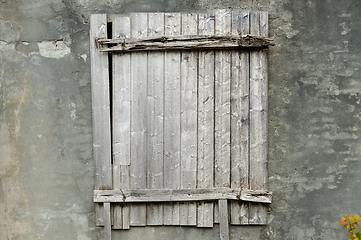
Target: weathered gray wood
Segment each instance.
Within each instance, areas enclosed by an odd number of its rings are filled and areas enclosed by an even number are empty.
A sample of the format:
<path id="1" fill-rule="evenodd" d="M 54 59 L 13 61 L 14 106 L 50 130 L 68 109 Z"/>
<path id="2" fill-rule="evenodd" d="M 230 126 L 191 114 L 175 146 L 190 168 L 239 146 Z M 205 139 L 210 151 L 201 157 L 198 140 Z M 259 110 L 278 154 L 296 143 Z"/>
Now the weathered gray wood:
<path id="1" fill-rule="evenodd" d="M 103 204 L 95 204 L 95 218 L 96 218 L 95 220 L 96 226 L 104 226 L 104 208 Z"/>
<path id="2" fill-rule="evenodd" d="M 252 51 L 250 54 L 250 189 L 255 190 L 267 190 L 267 92 L 268 88 L 267 73 L 267 56 L 265 51 Z M 267 13 L 263 12 L 255 12 L 251 14 L 251 34 L 264 35 L 268 34 Z M 249 224 L 266 224 L 267 207 L 260 204 L 255 204 L 250 207 L 250 217 Z"/>
<path id="3" fill-rule="evenodd" d="M 215 49 L 223 49 L 246 48 L 263 48 L 273 44 L 271 39 L 257 36 L 247 35 L 242 36 L 238 35 L 227 35 L 223 36 L 213 35 L 202 36 L 192 35 L 185 35 L 181 36 L 173 36 L 149 37 L 145 39 L 126 39 L 122 40 L 116 39 L 97 39 L 97 46 L 100 51 L 115 52 L 149 51 L 179 50 Z"/>
<path id="4" fill-rule="evenodd" d="M 92 99 L 93 139 L 93 154 L 95 162 L 96 179 L 95 180 L 95 189 L 112 189 L 111 145 L 110 124 L 110 113 L 109 90 L 109 81 L 108 54 L 97 51 L 95 45 L 95 38 L 107 38 L 107 20 L 105 14 L 96 14 L 91 16 L 90 42 L 91 62 L 91 77 Z M 103 219 L 104 215 L 102 206 L 96 206 L 96 225 L 103 225 Z"/>
<path id="5" fill-rule="evenodd" d="M 130 165 L 130 122 L 131 96 L 130 65 L 130 54 L 112 54 L 113 62 L 113 94 L 112 98 L 113 104 L 112 124 L 113 154 L 114 165 Z M 123 38 L 130 37 L 130 21 L 129 17 L 115 17 L 113 20 L 113 36 Z"/>
<path id="6" fill-rule="evenodd" d="M 181 172 L 180 187 L 184 189 L 187 188 L 196 188 L 197 184 L 197 75 L 198 53 L 194 51 L 183 51 L 181 54 L 181 71 L 180 75 L 181 95 L 180 103 L 181 111 L 181 150 Z M 196 225 L 196 203 L 180 203 L 180 225 L 185 225 L 187 226 Z M 195 35 L 198 33 L 198 14 L 182 14 L 181 33 L 184 35 L 190 34 Z"/>
<path id="7" fill-rule="evenodd" d="M 104 205 L 104 230 L 103 239 L 106 240 L 111 240 L 111 218 L 110 207 L 110 203 L 105 202 Z"/>
<path id="8" fill-rule="evenodd" d="M 229 240 L 229 221 L 228 206 L 227 199 L 222 199 L 218 201 L 219 205 L 219 209 L 220 227 L 220 239 L 223 240 Z"/>
<path id="9" fill-rule="evenodd" d="M 130 56 L 129 52 L 124 54 L 113 54 L 113 79 L 112 86 L 113 92 L 112 99 L 113 103 L 112 120 L 113 158 L 113 189 L 129 189 L 129 170 L 128 165 L 130 165 L 130 126 L 131 92 L 130 65 Z M 113 38 L 123 38 L 130 37 L 130 17 L 117 17 L 119 16 L 113 18 L 112 31 Z M 115 205 L 113 209 L 114 214 L 113 219 L 113 229 L 123 229 L 123 223 L 128 220 L 128 224 L 124 228 L 129 228 L 129 219 L 123 217 L 124 213 L 129 212 L 129 208 L 123 210 L 121 205 Z"/>
<path id="10" fill-rule="evenodd" d="M 131 207 L 127 204 L 121 204 L 123 205 L 122 210 L 122 215 L 123 225 L 122 223 L 123 229 L 130 229 L 130 211 Z"/>
<path id="11" fill-rule="evenodd" d="M 146 138 L 147 116 L 147 69 L 144 67 L 147 66 L 147 52 L 135 52 L 131 54 L 131 75 L 132 87 L 131 126 L 131 144 L 130 185 L 131 189 L 142 189 L 146 188 L 146 177 L 147 143 Z M 147 23 L 147 13 L 135 13 L 130 15 L 131 23 L 131 34 L 133 38 L 139 38 L 146 37 L 148 28 Z M 130 216 L 130 226 L 146 226 L 146 204 L 140 204 L 134 205 L 131 206 Z"/>
<path id="12" fill-rule="evenodd" d="M 214 127 L 215 135 L 215 168 L 214 179 L 216 187 L 230 187 L 230 132 L 230 105 L 231 97 L 230 95 L 231 91 L 230 87 L 231 77 L 231 53 L 227 50 L 215 51 L 215 71 L 214 69 L 215 77 L 215 123 Z M 231 12 L 227 10 L 215 10 L 215 27 L 216 35 L 227 35 L 231 34 Z"/>
<path id="13" fill-rule="evenodd" d="M 124 203 L 139 202 L 165 202 L 188 201 L 210 201 L 224 199 L 262 203 L 271 203 L 273 193 L 261 190 L 243 190 L 219 187 L 221 188 L 207 188 L 185 189 L 143 189 L 121 190 L 94 190 L 94 202 L 120 202 Z"/>
<path id="14" fill-rule="evenodd" d="M 214 169 L 214 89 L 214 51 L 199 51 L 198 84 L 198 165 L 197 188 L 213 188 L 214 180 L 213 181 Z M 199 202 L 197 210 L 197 227 L 213 227 L 213 202 Z M 199 14 L 198 21 L 199 21 L 198 30 L 198 34 L 201 35 L 214 34 L 214 15 L 208 14 Z"/>
<path id="15" fill-rule="evenodd" d="M 113 220 L 112 229 L 123 229 L 123 214 L 122 210 L 123 206 L 121 204 L 117 203 L 116 203 L 112 205 L 113 211 Z"/>
<path id="16" fill-rule="evenodd" d="M 165 52 L 165 86 L 164 119 L 165 123 L 164 128 L 164 187 L 167 189 L 176 189 L 180 188 L 180 110 L 180 52 Z M 179 35 L 181 30 L 181 14 L 177 13 L 165 13 L 165 35 Z M 173 204 L 166 204 L 164 207 L 164 225 L 179 225 L 179 203 L 175 203 Z"/>
<path id="17" fill-rule="evenodd" d="M 214 214 L 214 223 L 218 223 L 220 222 L 219 219 L 219 206 L 218 201 L 215 201 L 214 204 L 214 210 L 213 208 Z"/>
<path id="18" fill-rule="evenodd" d="M 249 165 L 249 51 L 245 49 L 240 50 L 242 51 L 232 50 L 231 93 L 231 188 L 249 189 L 248 181 Z M 249 34 L 249 11 L 241 10 L 232 12 L 232 35 Z M 248 224 L 248 202 L 242 202 L 230 201 L 231 211 L 231 224 L 239 225 L 242 224 Z"/>
<path id="19" fill-rule="evenodd" d="M 118 189 L 122 189 L 126 190 L 130 188 L 130 170 L 128 165 L 120 165 L 120 188 Z M 123 221 L 122 225 L 123 229 L 129 229 L 130 227 L 130 206 L 126 205 L 123 205 L 122 210 L 122 221 Z"/>
<path id="20" fill-rule="evenodd" d="M 113 32 L 114 39 L 103 40 L 106 36 L 91 37 L 93 50 L 99 45 L 102 51 L 118 51 L 119 46 L 127 51 L 142 51 L 138 53 L 116 54 L 113 58 L 113 128 L 113 188 L 118 191 L 118 195 L 110 196 L 103 195 L 105 190 L 95 199 L 100 202 L 122 202 L 124 197 L 119 191 L 125 191 L 125 202 L 111 206 L 113 213 L 105 214 L 103 204 L 97 204 L 97 225 L 102 224 L 106 221 L 114 221 L 106 226 L 108 233 L 111 223 L 115 229 L 126 229 L 130 227 L 130 218 L 133 225 L 141 226 L 150 225 L 182 225 L 213 226 L 213 222 L 224 222 L 224 212 L 218 211 L 225 206 L 216 200 L 225 199 L 225 193 L 208 194 L 192 193 L 192 198 L 187 194 L 175 191 L 192 191 L 196 188 L 211 190 L 219 186 L 229 187 L 239 193 L 228 197 L 231 211 L 230 218 L 232 224 L 266 224 L 267 206 L 263 203 L 270 203 L 271 197 L 267 191 L 267 67 L 267 52 L 260 49 L 271 44 L 268 37 L 267 13 L 252 13 L 251 25 L 247 21 L 249 14 L 245 11 L 233 11 L 232 18 L 228 10 L 219 10 L 214 13 L 217 21 L 214 27 L 214 16 L 201 14 L 199 23 L 193 18 L 198 15 L 186 14 L 167 14 L 164 18 L 162 13 L 141 13 L 132 15 L 132 27 L 133 35 Z M 158 52 L 152 50 L 166 50 L 195 49 L 203 49 L 199 52 L 198 73 L 197 77 L 197 53 L 189 51 Z M 257 193 L 244 191 L 240 194 L 238 189 L 261 190 Z M 124 24 L 114 24 L 130 30 L 129 17 L 128 23 Z M 240 47 L 258 47 L 249 53 Z M 197 219 L 193 216 L 196 209 L 192 201 L 198 202 Z M 164 32 L 161 32 L 162 19 L 166 21 Z M 97 31 L 106 31 L 106 22 Z M 95 74 L 110 77 L 103 71 L 99 71 Z M 163 213 L 163 202 L 175 202 L 167 204 Z M 205 49 L 218 49 L 216 55 L 211 51 Z M 214 154 L 214 138 L 216 142 L 216 158 Z M 171 194 L 164 192 L 163 187 L 168 191 L 175 189 Z M 94 144 L 94 153 L 99 145 Z M 223 60 L 215 63 L 214 58 Z M 92 64 L 92 85 L 93 89 L 93 68 Z M 109 189 L 107 186 L 95 189 Z M 101 79 L 101 84 L 109 80 Z M 148 211 L 143 203 L 148 203 Z M 229 43 L 239 44 L 230 47 Z M 106 92 L 109 99 L 109 86 Z M 195 36 L 197 27 L 199 36 Z M 252 81 L 249 86 L 249 75 Z M 217 135 L 213 131 L 214 124 Z M 93 97 L 99 99 L 104 96 Z M 217 84 L 215 90 L 214 80 Z M 156 192 L 144 192 L 150 190 Z"/>
<path id="21" fill-rule="evenodd" d="M 149 189 L 163 189 L 163 145 L 164 107 L 164 52 L 148 52 L 148 101 L 147 114 L 148 118 L 147 133 L 147 153 L 148 159 L 147 164 L 148 168 L 147 173 L 147 184 Z M 148 13 L 148 36 L 155 36 L 164 35 L 164 13 Z M 163 204 L 153 204 L 155 203 L 147 205 L 147 225 L 163 225 Z"/>
<path id="22" fill-rule="evenodd" d="M 120 189 L 121 172 L 120 168 L 121 166 L 113 163 L 113 189 Z M 113 209 L 114 214 L 113 219 L 114 222 L 113 227 L 115 229 L 122 229 L 122 221 L 118 222 L 119 217 L 117 216 L 122 214 L 122 206 L 114 206 Z"/>

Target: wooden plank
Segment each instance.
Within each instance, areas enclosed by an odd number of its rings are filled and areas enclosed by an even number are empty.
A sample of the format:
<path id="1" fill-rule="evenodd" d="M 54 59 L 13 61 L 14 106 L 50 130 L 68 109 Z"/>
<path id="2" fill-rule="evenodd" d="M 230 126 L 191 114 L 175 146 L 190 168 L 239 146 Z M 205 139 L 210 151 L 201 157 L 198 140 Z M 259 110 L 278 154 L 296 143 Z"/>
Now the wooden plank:
<path id="1" fill-rule="evenodd" d="M 126 204 L 121 204 L 123 205 L 122 212 L 123 225 L 123 229 L 130 229 L 130 209 L 131 209 L 130 205 Z"/>
<path id="2" fill-rule="evenodd" d="M 113 100 L 113 110 L 112 121 L 113 127 L 112 131 L 113 143 L 113 159 L 115 165 L 130 165 L 130 119 L 131 99 L 130 62 L 130 54 L 112 54 L 113 62 Z M 113 36 L 123 38 L 130 37 L 130 21 L 129 17 L 114 17 L 112 27 L 113 25 Z"/>
<path id="3" fill-rule="evenodd" d="M 197 75 L 198 53 L 194 51 L 183 51 L 181 57 L 181 77 L 180 81 L 181 89 L 181 136 L 181 182 L 180 187 L 183 189 L 192 188 L 196 188 L 197 184 Z M 187 226 L 196 225 L 196 203 L 180 203 L 180 225 L 185 225 Z M 182 34 L 186 35 L 191 34 L 197 35 L 198 31 L 198 14 L 182 14 Z"/>
<path id="4" fill-rule="evenodd" d="M 109 87 L 108 54 L 106 53 L 102 53 L 96 50 L 95 41 L 96 38 L 107 38 L 107 19 L 105 14 L 96 14 L 91 16 L 90 42 L 91 62 L 91 80 L 92 102 L 93 136 L 93 154 L 95 162 L 96 179 L 95 180 L 95 189 L 112 189 L 112 179 L 111 152 L 110 117 Z M 102 225 L 104 215 L 102 206 L 96 206 L 96 225 Z"/>
<path id="5" fill-rule="evenodd" d="M 232 50 L 231 93 L 231 188 L 235 189 L 239 188 L 244 189 L 249 189 L 248 177 L 249 169 L 249 50 L 244 50 L 240 51 Z M 249 34 L 249 11 L 241 10 L 236 11 L 232 11 L 232 35 L 240 35 Z M 248 202 L 243 202 L 231 201 L 231 224 L 239 225 L 242 224 L 248 224 Z"/>
<path id="6" fill-rule="evenodd" d="M 147 116 L 147 69 L 144 67 L 147 66 L 147 52 L 135 52 L 131 54 L 131 75 L 132 87 L 131 126 L 131 149 L 130 180 L 130 185 L 131 189 L 142 189 L 146 188 L 146 178 L 147 146 L 146 138 Z M 147 13 L 135 13 L 130 15 L 131 23 L 131 33 L 133 38 L 139 38 L 147 36 Z M 130 217 L 130 226 L 146 226 L 146 204 L 140 204 L 134 205 L 131 206 Z"/>
<path id="7" fill-rule="evenodd" d="M 212 201 L 222 199 L 237 200 L 262 203 L 271 203 L 272 197 L 272 193 L 261 190 L 240 190 L 228 188 L 199 188 L 195 189 L 149 189 L 127 190 L 94 190 L 94 202 L 118 202 L 122 203 L 141 202 L 161 202 L 190 201 Z"/>
<path id="8" fill-rule="evenodd" d="M 130 155 L 130 128 L 131 90 L 130 67 L 130 53 L 125 53 L 123 54 L 113 54 L 113 80 L 112 87 L 113 91 L 112 102 L 113 111 L 112 119 L 113 155 L 113 189 L 129 189 L 129 175 Z M 117 16 L 113 18 L 112 31 L 113 38 L 128 38 L 131 36 L 130 29 L 130 18 Z M 119 205 L 115 205 L 113 210 L 114 214 L 113 219 L 113 228 L 118 229 L 129 228 L 129 218 L 127 218 L 130 209 L 127 206 L 123 211 L 123 207 Z M 124 227 L 123 226 L 123 222 L 127 222 Z"/>
<path id="9" fill-rule="evenodd" d="M 228 208 L 228 204 L 226 199 L 222 199 L 218 201 L 219 203 L 219 207 L 220 225 L 220 239 L 223 240 L 229 240 L 229 219 Z"/>
<path id="10" fill-rule="evenodd" d="M 219 223 L 219 206 L 218 201 L 215 201 L 213 205 L 214 205 L 213 212 L 214 210 L 214 223 Z"/>
<path id="11" fill-rule="evenodd" d="M 120 185 L 120 189 L 122 189 L 126 190 L 130 188 L 130 167 L 126 165 L 120 165 L 120 172 L 121 178 Z M 122 208 L 122 216 L 123 224 L 122 222 L 123 229 L 129 229 L 130 227 L 130 206 L 125 204 Z"/>
<path id="12" fill-rule="evenodd" d="M 103 239 L 106 240 L 111 240 L 111 218 L 110 207 L 110 203 L 104 203 L 104 228 Z"/>
<path id="13" fill-rule="evenodd" d="M 121 204 L 117 203 L 113 205 L 113 220 L 112 229 L 123 229 L 123 214 L 122 210 L 123 206 Z"/>
<path id="14" fill-rule="evenodd" d="M 198 84 L 198 165 L 197 188 L 213 188 L 214 162 L 214 128 L 213 130 L 214 122 L 214 51 L 199 51 Z M 213 227 L 213 202 L 199 202 L 197 210 L 197 227 Z M 214 34 L 214 15 L 210 14 L 199 14 L 198 34 L 201 35 Z"/>
<path id="15" fill-rule="evenodd" d="M 250 54 L 250 189 L 255 190 L 267 190 L 267 92 L 268 88 L 267 69 L 267 56 L 265 51 L 252 51 Z M 268 35 L 267 13 L 263 12 L 253 12 L 251 15 L 251 34 L 264 35 Z M 250 217 L 249 224 L 266 224 L 267 206 L 259 204 L 253 204 L 250 207 Z"/>
<path id="16" fill-rule="evenodd" d="M 163 189 L 163 147 L 164 105 L 164 52 L 148 52 L 148 105 L 147 109 L 148 113 L 147 139 L 148 143 L 147 152 L 148 159 L 147 163 L 148 167 L 147 178 L 147 184 L 149 189 Z M 155 36 L 164 35 L 164 13 L 148 13 L 148 36 Z M 147 205 L 147 225 L 163 225 L 163 204 L 152 203 L 152 204 Z"/>
<path id="17" fill-rule="evenodd" d="M 215 171 L 214 175 L 215 187 L 230 187 L 230 129 L 230 101 L 231 101 L 230 97 L 231 88 L 230 90 L 231 74 L 231 55 L 230 51 L 225 50 L 215 51 L 215 126 Z M 215 10 L 215 27 L 216 35 L 231 35 L 231 12 L 227 10 Z"/>
<path id="18" fill-rule="evenodd" d="M 172 36 L 150 37 L 143 39 L 125 39 L 121 40 L 117 39 L 97 39 L 97 46 L 100 51 L 115 52 L 149 51 L 179 50 L 220 49 L 258 48 L 262 48 L 273 44 L 271 39 L 257 36 L 248 35 L 240 36 L 227 36 L 209 35 L 205 36 L 191 35 L 184 35 L 180 36 Z"/>
<path id="19" fill-rule="evenodd" d="M 164 128 L 164 185 L 165 189 L 176 189 L 180 188 L 180 52 L 165 52 L 165 76 L 165 86 L 164 119 L 165 123 Z M 165 13 L 165 35 L 179 35 L 181 28 L 181 14 L 177 13 Z M 164 225 L 179 225 L 179 203 L 175 203 L 173 204 L 166 204 L 164 207 Z"/>

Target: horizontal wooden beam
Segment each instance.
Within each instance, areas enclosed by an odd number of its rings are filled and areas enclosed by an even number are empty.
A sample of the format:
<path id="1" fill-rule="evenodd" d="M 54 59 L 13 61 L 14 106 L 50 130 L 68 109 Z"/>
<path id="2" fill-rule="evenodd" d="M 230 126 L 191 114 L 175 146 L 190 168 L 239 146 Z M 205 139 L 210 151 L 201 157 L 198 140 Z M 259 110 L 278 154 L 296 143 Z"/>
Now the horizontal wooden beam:
<path id="1" fill-rule="evenodd" d="M 267 191 L 257 190 L 239 190 L 227 188 L 214 188 L 210 189 L 177 189 L 171 190 L 163 189 L 165 190 L 150 189 L 128 190 L 94 190 L 94 202 L 143 202 L 166 202 L 199 201 L 212 201 L 222 199 L 236 200 L 252 202 L 267 203 L 271 203 L 272 197 L 272 193 Z"/>
<path id="2" fill-rule="evenodd" d="M 263 48 L 273 44 L 271 39 L 263 37 L 247 35 L 243 36 L 226 36 L 206 35 L 202 36 L 194 35 L 181 35 L 177 36 L 156 36 L 139 39 L 130 38 L 116 39 L 105 39 L 99 38 L 94 40 L 99 51 L 104 52 L 125 52 L 142 51 L 179 50 L 224 49 L 247 48 Z"/>

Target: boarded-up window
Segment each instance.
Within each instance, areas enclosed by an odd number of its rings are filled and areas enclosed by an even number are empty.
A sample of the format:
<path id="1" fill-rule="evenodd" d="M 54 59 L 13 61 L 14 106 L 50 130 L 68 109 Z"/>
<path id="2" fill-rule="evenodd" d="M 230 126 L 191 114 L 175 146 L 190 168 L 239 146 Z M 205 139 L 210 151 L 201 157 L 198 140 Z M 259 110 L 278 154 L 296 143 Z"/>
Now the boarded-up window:
<path id="1" fill-rule="evenodd" d="M 93 196 L 97 207 L 97 224 L 105 226 L 106 237 L 110 239 L 111 229 L 128 229 L 132 226 L 161 225 L 179 225 L 203 227 L 212 227 L 214 223 L 221 223 L 221 239 L 228 239 L 228 225 L 266 224 L 267 205 L 271 200 L 271 195 L 267 190 L 267 75 L 268 17 L 266 12 L 216 10 L 213 14 L 159 13 L 135 13 L 128 16 L 115 16 L 109 20 L 105 14 L 91 15 L 91 53 L 94 141 L 94 155 L 96 163 L 96 189 Z M 110 24 L 112 31 L 107 33 Z"/>

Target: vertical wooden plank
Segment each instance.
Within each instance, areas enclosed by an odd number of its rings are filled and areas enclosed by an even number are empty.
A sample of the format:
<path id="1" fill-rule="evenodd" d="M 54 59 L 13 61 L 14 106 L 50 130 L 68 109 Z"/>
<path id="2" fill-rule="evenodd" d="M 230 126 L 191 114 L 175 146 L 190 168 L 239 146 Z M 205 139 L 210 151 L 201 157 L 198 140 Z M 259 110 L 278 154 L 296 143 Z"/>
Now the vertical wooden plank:
<path id="1" fill-rule="evenodd" d="M 104 203 L 104 230 L 103 239 L 106 240 L 111 240 L 111 220 L 110 207 L 110 203 Z"/>
<path id="2" fill-rule="evenodd" d="M 229 50 L 221 50 L 215 52 L 215 126 L 215 181 L 215 187 L 230 187 L 230 122 L 230 102 L 231 58 L 231 54 Z M 215 10 L 215 31 L 216 35 L 231 35 L 231 12 L 228 10 Z"/>
<path id="3" fill-rule="evenodd" d="M 232 58 L 231 85 L 231 188 L 236 189 L 248 189 L 249 187 L 248 181 L 249 165 L 249 50 L 231 50 Z M 232 11 L 232 35 L 244 35 L 249 34 L 249 11 L 241 10 Z M 235 201 L 230 201 L 231 209 L 231 224 L 239 225 L 242 224 L 248 224 L 248 203 Z"/>
<path id="4" fill-rule="evenodd" d="M 213 207 L 214 215 L 214 223 L 218 223 L 220 222 L 219 217 L 219 205 L 217 200 L 214 204 L 214 209 Z"/>
<path id="5" fill-rule="evenodd" d="M 147 52 L 135 52 L 131 54 L 131 74 L 132 88 L 131 125 L 131 143 L 130 186 L 133 189 L 145 189 L 147 186 L 146 182 L 147 152 L 146 130 L 147 124 Z M 131 32 L 132 38 L 141 38 L 147 36 L 147 13 L 135 13 L 130 15 L 131 23 Z M 130 213 L 131 217 L 130 222 L 131 226 L 146 226 L 146 203 L 142 204 L 132 204 Z"/>
<path id="6" fill-rule="evenodd" d="M 112 134 L 113 140 L 113 159 L 115 165 L 130 165 L 130 116 L 131 102 L 130 95 L 131 97 L 130 66 L 130 54 L 129 53 L 121 54 L 112 54 L 113 62 L 113 94 L 112 98 L 113 104 L 113 113 L 112 118 L 113 130 Z M 120 17 L 118 16 L 113 18 L 113 22 L 112 26 L 113 30 L 113 38 L 130 38 L 130 21 L 129 17 Z"/>
<path id="7" fill-rule="evenodd" d="M 197 75 L 198 51 L 182 51 L 181 62 L 181 77 L 180 81 L 181 89 L 181 164 L 181 189 L 192 188 L 196 188 L 197 176 Z M 196 203 L 180 203 L 180 225 L 196 225 Z M 198 14 L 182 14 L 182 35 L 198 35 Z"/>
<path id="8" fill-rule="evenodd" d="M 212 188 L 214 183 L 213 175 L 214 175 L 214 51 L 199 51 L 198 82 L 198 165 L 197 188 Z M 199 202 L 197 210 L 197 227 L 213 227 L 213 202 Z M 209 35 L 214 34 L 214 15 L 210 14 L 199 14 L 198 35 Z"/>
<path id="9" fill-rule="evenodd" d="M 95 220 L 96 226 L 104 226 L 104 208 L 103 204 L 99 203 L 95 203 L 95 218 L 96 218 Z"/>
<path id="10" fill-rule="evenodd" d="M 113 93 L 112 99 L 113 103 L 112 119 L 113 159 L 113 189 L 129 189 L 129 176 L 130 154 L 130 128 L 131 90 L 130 67 L 130 53 L 124 54 L 113 54 L 113 81 L 112 85 Z M 113 38 L 127 38 L 131 37 L 130 30 L 130 17 L 123 17 L 117 16 L 113 18 L 112 27 L 112 31 Z M 113 208 L 114 215 L 113 218 L 113 229 L 123 229 L 123 222 L 128 222 L 125 227 L 129 229 L 129 218 L 126 218 L 129 212 L 129 208 L 125 209 L 119 204 L 115 204 Z"/>
<path id="11" fill-rule="evenodd" d="M 105 14 L 96 14 L 91 16 L 90 22 L 91 26 L 90 33 L 91 70 L 92 111 L 93 127 L 93 154 L 95 162 L 96 170 L 95 189 L 112 189 L 112 184 L 111 148 L 110 121 L 109 82 L 108 54 L 97 51 L 95 45 L 95 38 L 107 38 L 107 19 Z M 102 204 L 96 204 L 96 225 L 103 225 L 103 209 Z"/>
<path id="12" fill-rule="evenodd" d="M 164 123 L 164 185 L 165 189 L 176 189 L 180 188 L 180 52 L 176 51 L 167 51 L 165 54 L 165 82 Z M 177 13 L 165 13 L 165 35 L 179 35 L 181 28 L 181 14 Z M 164 225 L 179 225 L 179 203 L 164 204 Z"/>
<path id="13" fill-rule="evenodd" d="M 228 206 L 227 199 L 221 199 L 217 202 L 219 202 L 219 209 L 220 227 L 220 239 L 223 240 L 229 240 L 229 221 Z"/>
<path id="14" fill-rule="evenodd" d="M 113 214 L 112 219 L 113 222 L 112 227 L 114 229 L 123 229 L 122 209 L 122 205 L 120 204 L 113 204 L 112 206 L 112 210 Z M 113 177 L 117 179 L 120 179 L 120 166 L 113 165 Z M 115 189 L 119 189 L 119 187 L 117 188 L 113 188 Z"/>
<path id="15" fill-rule="evenodd" d="M 130 229 L 130 212 L 131 208 L 129 204 L 121 204 L 123 205 L 122 210 L 122 215 L 123 225 L 122 223 L 123 229 Z"/>
<path id="16" fill-rule="evenodd" d="M 149 189 L 163 189 L 163 146 L 164 106 L 164 52 L 149 51 L 148 54 L 148 105 L 147 109 L 148 113 L 147 139 L 148 143 L 147 153 L 148 159 L 147 164 L 148 168 L 147 183 Z M 164 13 L 148 13 L 148 36 L 159 36 L 164 35 Z M 147 225 L 163 225 L 163 203 L 154 203 L 152 204 L 147 204 Z"/>
<path id="17" fill-rule="evenodd" d="M 121 204 L 120 203 L 117 203 L 113 204 L 113 220 L 112 229 L 123 229 L 123 213 L 122 208 L 123 208 Z"/>
<path id="18" fill-rule="evenodd" d="M 255 190 L 267 190 L 267 91 L 268 87 L 267 70 L 267 56 L 265 51 L 260 50 L 250 52 L 250 189 Z M 252 12 L 250 22 L 251 34 L 254 35 L 268 36 L 268 17 L 266 12 Z M 253 204 L 250 207 L 250 217 L 249 224 L 266 224 L 267 207 L 261 204 Z"/>

